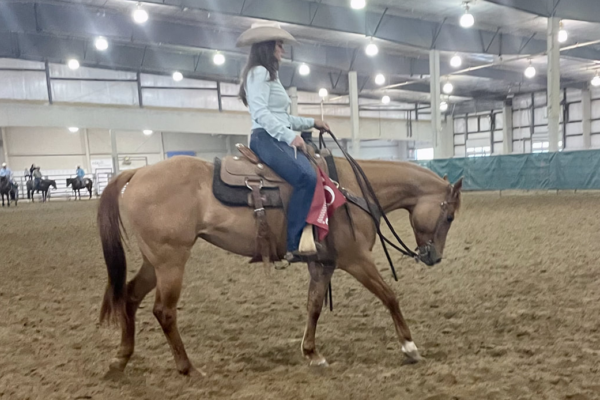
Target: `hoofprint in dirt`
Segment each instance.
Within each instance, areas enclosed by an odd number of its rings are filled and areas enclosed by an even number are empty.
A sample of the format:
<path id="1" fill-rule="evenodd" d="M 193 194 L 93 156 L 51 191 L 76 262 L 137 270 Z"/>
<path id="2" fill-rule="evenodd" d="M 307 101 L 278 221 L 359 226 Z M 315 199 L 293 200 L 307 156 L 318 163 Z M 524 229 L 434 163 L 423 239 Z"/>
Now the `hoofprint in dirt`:
<path id="1" fill-rule="evenodd" d="M 473 194 L 465 196 L 464 206 L 449 237 L 444 263 L 432 268 L 396 257 L 400 282 L 394 283 L 380 248 L 374 249 L 381 272 L 397 293 L 405 315 L 426 361 L 413 366 L 401 366 L 402 355 L 389 316 L 382 305 L 350 276 L 338 270 L 333 279 L 335 310 L 323 312 L 318 334 L 331 367 L 324 369 L 309 368 L 300 354 L 300 342 L 305 321 L 307 269 L 300 265 L 273 271 L 266 277 L 261 265 L 247 265 L 247 261 L 199 241 L 188 264 L 179 315 L 180 328 L 193 362 L 208 374 L 204 379 L 190 379 L 177 374 L 164 336 L 152 313 L 153 295 L 147 296 L 138 315 L 137 351 L 123 377 L 104 380 L 103 376 L 119 342 L 118 329 L 98 325 L 98 313 L 107 277 L 94 221 L 97 201 L 48 203 L 42 207 L 25 203 L 0 214 L 0 399 L 199 399 L 367 399 L 393 398 L 412 399 L 600 399 L 599 369 L 600 345 L 600 249 L 597 244 L 600 227 L 600 194 L 503 197 Z M 412 237 L 404 212 L 391 214 L 403 237 Z M 142 263 L 135 250 L 128 253 L 130 278 Z"/>

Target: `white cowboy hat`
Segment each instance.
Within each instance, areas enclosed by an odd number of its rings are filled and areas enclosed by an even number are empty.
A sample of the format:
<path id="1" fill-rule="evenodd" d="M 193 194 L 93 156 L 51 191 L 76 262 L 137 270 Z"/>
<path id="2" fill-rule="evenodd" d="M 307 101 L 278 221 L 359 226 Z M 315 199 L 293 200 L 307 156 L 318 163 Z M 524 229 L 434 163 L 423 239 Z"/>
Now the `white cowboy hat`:
<path id="1" fill-rule="evenodd" d="M 2 163 L 2 167 L 6 167 L 8 165 L 5 163 L 6 162 Z"/>
<path id="2" fill-rule="evenodd" d="M 239 37 L 236 44 L 237 47 L 242 47 L 249 46 L 253 44 L 268 41 L 277 41 L 279 40 L 285 43 L 297 43 L 296 39 L 288 32 L 282 29 L 279 23 L 275 22 L 258 22 L 252 24 L 251 28 L 242 33 Z"/>

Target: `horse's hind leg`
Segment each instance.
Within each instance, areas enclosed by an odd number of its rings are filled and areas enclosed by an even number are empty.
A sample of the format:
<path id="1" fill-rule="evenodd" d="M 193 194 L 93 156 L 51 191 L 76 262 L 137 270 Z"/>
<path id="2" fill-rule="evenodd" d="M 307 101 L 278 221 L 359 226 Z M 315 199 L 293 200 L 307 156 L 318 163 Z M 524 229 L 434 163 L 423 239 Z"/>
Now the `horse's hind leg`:
<path id="1" fill-rule="evenodd" d="M 367 259 L 351 261 L 345 260 L 339 263 L 339 268 L 344 270 L 353 276 L 360 282 L 370 291 L 377 296 L 388 309 L 393 319 L 396 331 L 402 345 L 402 349 L 411 362 L 415 362 L 421 359 L 417 348 L 412 339 L 410 330 L 402 315 L 397 298 L 392 290 L 381 276 L 372 260 Z"/>
<path id="2" fill-rule="evenodd" d="M 311 280 L 309 285 L 308 302 L 307 307 L 308 315 L 307 322 L 301 346 L 302 353 L 310 362 L 310 366 L 327 366 L 326 360 L 316 349 L 315 337 L 318 320 L 322 309 L 326 293 L 332 276 L 336 266 L 327 266 L 311 262 L 308 265 Z"/>
<path id="3" fill-rule="evenodd" d="M 190 255 L 190 248 L 185 246 L 169 246 L 165 245 L 159 259 L 164 260 L 160 265 L 156 265 L 157 285 L 155 304 L 153 312 L 161 326 L 174 356 L 177 368 L 180 373 L 185 375 L 198 373 L 192 365 L 188 357 L 177 326 L 177 304 L 180 296 L 184 272 L 185 265 Z"/>
<path id="4" fill-rule="evenodd" d="M 126 319 L 121 322 L 122 334 L 120 347 L 116 357 L 112 361 L 110 365 L 111 370 L 123 371 L 134 352 L 135 338 L 135 320 L 137 309 L 144 298 L 150 291 L 156 287 L 156 277 L 154 267 L 145 257 L 141 268 L 133 279 L 127 285 L 126 294 L 127 298 L 126 309 Z"/>

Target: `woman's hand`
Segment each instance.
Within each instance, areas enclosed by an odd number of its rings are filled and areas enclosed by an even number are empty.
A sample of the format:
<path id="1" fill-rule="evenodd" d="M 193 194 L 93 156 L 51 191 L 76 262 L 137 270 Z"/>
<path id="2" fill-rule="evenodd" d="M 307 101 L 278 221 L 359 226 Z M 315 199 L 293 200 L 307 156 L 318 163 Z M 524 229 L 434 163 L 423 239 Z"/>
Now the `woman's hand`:
<path id="1" fill-rule="evenodd" d="M 323 122 L 325 121 L 315 119 L 314 124 L 314 128 L 316 128 L 320 130 L 325 130 L 330 131 L 330 128 L 327 122 Z"/>
<path id="2" fill-rule="evenodd" d="M 295 147 L 301 151 L 305 153 L 307 152 L 306 144 L 304 140 L 301 136 L 297 135 L 294 139 L 290 145 Z"/>

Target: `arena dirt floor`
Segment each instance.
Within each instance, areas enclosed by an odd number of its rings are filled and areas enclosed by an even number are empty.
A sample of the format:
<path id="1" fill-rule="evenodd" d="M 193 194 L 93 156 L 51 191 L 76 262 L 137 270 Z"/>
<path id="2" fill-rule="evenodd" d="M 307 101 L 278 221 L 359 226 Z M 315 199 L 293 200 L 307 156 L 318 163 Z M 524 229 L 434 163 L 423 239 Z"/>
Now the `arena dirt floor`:
<path id="1" fill-rule="evenodd" d="M 323 311 L 316 342 L 331 365 L 325 369 L 309 369 L 299 350 L 304 327 L 308 272 L 302 265 L 272 271 L 268 278 L 260 265 L 248 265 L 246 260 L 199 241 L 187 266 L 179 317 L 180 329 L 192 361 L 208 375 L 196 380 L 178 375 L 163 333 L 152 315 L 153 294 L 147 297 L 139 311 L 136 353 L 122 377 L 104 378 L 110 358 L 115 354 L 119 340 L 118 329 L 98 325 L 99 308 L 107 278 L 95 225 L 96 201 L 21 204 L 16 208 L 0 209 L 0 399 L 425 399 L 564 399 L 583 400 L 600 398 L 600 246 L 600 194 L 555 194 L 502 196 L 495 194 L 467 194 L 464 208 L 449 235 L 445 261 L 432 269 L 397 256 L 400 282 L 394 282 L 379 246 L 375 254 L 381 272 L 393 287 L 425 361 L 416 365 L 402 365 L 403 358 L 390 318 L 384 307 L 353 278 L 340 270 L 333 276 L 335 312 Z M 403 235 L 413 241 L 404 212 L 391 214 Z M 129 252 L 129 277 L 138 269 L 139 255 Z"/>

